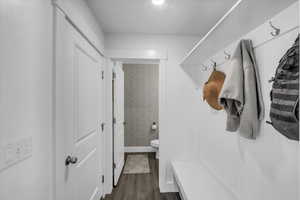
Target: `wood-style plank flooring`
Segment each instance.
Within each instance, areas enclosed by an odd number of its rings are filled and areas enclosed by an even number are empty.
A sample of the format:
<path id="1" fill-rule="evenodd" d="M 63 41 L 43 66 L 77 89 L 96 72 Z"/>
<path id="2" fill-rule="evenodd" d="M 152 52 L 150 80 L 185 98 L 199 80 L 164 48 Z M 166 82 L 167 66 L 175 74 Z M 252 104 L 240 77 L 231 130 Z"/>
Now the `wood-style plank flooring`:
<path id="1" fill-rule="evenodd" d="M 106 196 L 105 200 L 180 200 L 179 193 L 165 193 L 161 194 L 159 190 L 158 181 L 158 160 L 155 159 L 155 153 L 148 153 L 150 169 L 150 173 L 146 174 L 122 174 L 119 181 L 118 185 L 113 190 L 112 195 Z"/>

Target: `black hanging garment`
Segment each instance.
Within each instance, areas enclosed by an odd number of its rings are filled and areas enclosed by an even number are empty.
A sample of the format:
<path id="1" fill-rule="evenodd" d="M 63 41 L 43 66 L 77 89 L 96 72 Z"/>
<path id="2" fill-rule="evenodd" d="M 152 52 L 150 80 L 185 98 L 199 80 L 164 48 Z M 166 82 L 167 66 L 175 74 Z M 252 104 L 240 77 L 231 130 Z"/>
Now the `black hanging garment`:
<path id="1" fill-rule="evenodd" d="M 277 68 L 275 76 L 272 80 L 274 81 L 272 86 L 271 95 L 271 103 L 270 118 L 272 122 L 273 127 L 282 134 L 288 138 L 294 140 L 299 140 L 299 34 L 297 38 L 293 45 L 286 53 L 281 59 Z"/>

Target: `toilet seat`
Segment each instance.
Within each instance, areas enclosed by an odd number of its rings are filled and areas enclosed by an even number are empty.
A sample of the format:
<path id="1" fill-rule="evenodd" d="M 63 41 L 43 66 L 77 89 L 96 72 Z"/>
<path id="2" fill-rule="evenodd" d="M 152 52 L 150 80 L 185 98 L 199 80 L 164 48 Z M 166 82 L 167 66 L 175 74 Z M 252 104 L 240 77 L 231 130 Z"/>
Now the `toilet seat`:
<path id="1" fill-rule="evenodd" d="M 151 141 L 151 146 L 157 148 L 159 148 L 159 140 L 157 139 Z"/>
<path id="2" fill-rule="evenodd" d="M 159 159 L 159 139 L 154 139 L 156 140 L 151 140 L 150 144 L 152 147 L 153 148 L 154 148 L 156 156 L 156 159 Z"/>

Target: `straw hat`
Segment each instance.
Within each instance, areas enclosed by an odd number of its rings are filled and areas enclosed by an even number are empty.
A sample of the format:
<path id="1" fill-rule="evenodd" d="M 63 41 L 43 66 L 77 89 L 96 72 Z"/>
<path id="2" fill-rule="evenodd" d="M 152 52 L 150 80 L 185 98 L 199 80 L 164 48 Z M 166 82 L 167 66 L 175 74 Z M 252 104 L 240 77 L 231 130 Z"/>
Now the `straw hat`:
<path id="1" fill-rule="evenodd" d="M 209 105 L 213 108 L 217 110 L 222 110 L 223 108 L 218 102 L 218 97 L 221 91 L 225 79 L 225 75 L 223 72 L 217 71 L 214 67 L 214 69 L 208 80 L 205 84 L 203 90 L 203 98 L 204 102 L 206 100 Z"/>

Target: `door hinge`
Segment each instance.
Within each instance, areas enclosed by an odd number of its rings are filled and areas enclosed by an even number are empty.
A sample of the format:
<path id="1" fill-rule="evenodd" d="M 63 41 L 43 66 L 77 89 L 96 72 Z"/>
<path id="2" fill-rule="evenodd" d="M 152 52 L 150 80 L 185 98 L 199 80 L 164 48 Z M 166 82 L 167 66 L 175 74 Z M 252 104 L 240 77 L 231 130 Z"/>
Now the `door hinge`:
<path id="1" fill-rule="evenodd" d="M 116 124 L 116 118 L 113 118 L 113 124 Z"/>
<path id="2" fill-rule="evenodd" d="M 103 174 L 101 177 L 101 182 L 104 183 L 105 179 Z"/>
<path id="3" fill-rule="evenodd" d="M 104 80 L 104 70 L 102 70 L 101 73 L 101 79 Z"/>
<path id="4" fill-rule="evenodd" d="M 116 169 L 116 165 L 117 164 L 113 163 L 113 168 Z"/>
<path id="5" fill-rule="evenodd" d="M 105 123 L 101 123 L 101 129 L 103 133 L 105 127 Z"/>

